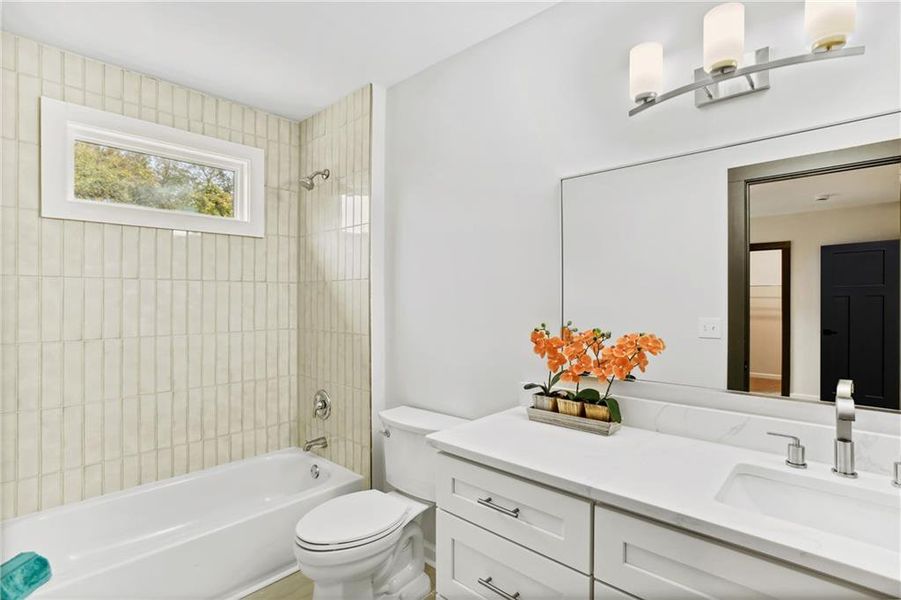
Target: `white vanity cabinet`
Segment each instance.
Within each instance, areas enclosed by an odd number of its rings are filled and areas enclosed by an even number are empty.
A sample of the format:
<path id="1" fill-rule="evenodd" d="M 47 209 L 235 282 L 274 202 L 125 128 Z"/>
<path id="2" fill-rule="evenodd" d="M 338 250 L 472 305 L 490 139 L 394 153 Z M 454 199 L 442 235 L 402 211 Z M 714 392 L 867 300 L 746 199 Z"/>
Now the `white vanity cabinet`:
<path id="1" fill-rule="evenodd" d="M 690 598 L 748 599 L 763 598 L 877 598 L 881 596 L 811 571 L 682 530 L 443 453 L 437 463 L 437 519 L 436 568 L 438 596 L 446 599 L 479 598 L 488 600 L 587 599 L 608 600 Z"/>
<path id="2" fill-rule="evenodd" d="M 488 600 L 533 598 L 542 600 L 586 598 L 591 595 L 592 577 L 580 573 L 444 511 L 439 509 L 437 517 L 436 570 L 438 594 L 447 599 L 475 598 Z"/>
<path id="3" fill-rule="evenodd" d="M 472 463 L 442 454 L 437 463 L 437 514 L 436 570 L 438 595 L 450 600 L 465 598 L 483 598 L 487 600 L 566 599 L 590 598 L 592 594 L 592 505 L 590 501 Z"/>
<path id="4" fill-rule="evenodd" d="M 801 568 L 754 554 L 665 525 L 607 507 L 599 505 L 595 508 L 594 578 L 640 598 L 722 599 L 793 598 L 854 599 L 879 597 Z M 601 597 L 618 598 L 614 594 Z"/>
<path id="5" fill-rule="evenodd" d="M 437 504 L 443 510 L 459 517 L 587 575 L 591 574 L 592 503 L 584 499 L 443 454 L 438 457 L 438 471 L 440 475 L 436 483 Z"/>

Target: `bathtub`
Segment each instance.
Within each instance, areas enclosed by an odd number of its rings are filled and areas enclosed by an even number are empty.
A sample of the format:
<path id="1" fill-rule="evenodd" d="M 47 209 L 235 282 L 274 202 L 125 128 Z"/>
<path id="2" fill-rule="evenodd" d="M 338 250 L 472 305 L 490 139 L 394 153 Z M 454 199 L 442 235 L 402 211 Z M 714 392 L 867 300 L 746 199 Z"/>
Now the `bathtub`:
<path id="1" fill-rule="evenodd" d="M 362 489 L 362 477 L 312 454 L 291 448 L 5 521 L 2 527 L 2 561 L 6 561 L 19 552 L 33 550 L 49 558 L 54 577 L 34 594 L 34 598 L 92 599 L 97 598 L 136 599 L 151 598 L 210 599 L 239 598 L 297 570 L 293 550 L 295 526 L 299 518 L 312 508 L 330 498 Z"/>

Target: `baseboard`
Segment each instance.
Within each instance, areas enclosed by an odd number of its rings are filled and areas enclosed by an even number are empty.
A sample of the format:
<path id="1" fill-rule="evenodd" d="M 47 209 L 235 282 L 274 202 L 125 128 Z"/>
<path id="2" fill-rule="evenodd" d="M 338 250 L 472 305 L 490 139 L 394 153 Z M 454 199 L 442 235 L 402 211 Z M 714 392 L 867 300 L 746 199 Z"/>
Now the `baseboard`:
<path id="1" fill-rule="evenodd" d="M 749 377 L 767 380 L 780 380 L 782 376 L 778 374 L 766 373 L 759 373 L 751 372 Z"/>

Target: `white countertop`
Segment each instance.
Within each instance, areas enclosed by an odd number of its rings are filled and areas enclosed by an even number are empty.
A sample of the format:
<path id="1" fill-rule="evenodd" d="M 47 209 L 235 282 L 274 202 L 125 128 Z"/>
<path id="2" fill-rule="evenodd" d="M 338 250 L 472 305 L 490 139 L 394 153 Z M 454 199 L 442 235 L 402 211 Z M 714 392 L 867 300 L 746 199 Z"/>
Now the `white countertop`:
<path id="1" fill-rule="evenodd" d="M 901 597 L 901 555 L 896 552 L 793 523 L 745 511 L 717 501 L 715 496 L 737 463 L 758 465 L 774 469 L 786 469 L 783 456 L 624 426 L 610 438 L 529 421 L 524 408 L 515 408 L 429 435 L 430 443 L 439 450 L 581 496 L 784 560 L 897 597 Z M 901 491 L 891 486 L 887 477 L 864 473 L 848 485 L 897 492 L 901 511 Z M 811 462 L 802 476 L 835 480 L 829 464 Z"/>

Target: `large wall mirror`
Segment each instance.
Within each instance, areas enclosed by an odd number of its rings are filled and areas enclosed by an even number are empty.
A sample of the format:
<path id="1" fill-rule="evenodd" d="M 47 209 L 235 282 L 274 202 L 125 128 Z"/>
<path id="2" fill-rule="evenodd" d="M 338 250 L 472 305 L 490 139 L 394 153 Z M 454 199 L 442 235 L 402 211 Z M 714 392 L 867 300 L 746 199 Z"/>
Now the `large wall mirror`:
<path id="1" fill-rule="evenodd" d="M 833 400 L 837 379 L 853 378 L 857 405 L 879 409 L 899 410 L 899 296 L 901 217 L 901 115 L 894 113 L 564 179 L 562 199 L 563 239 L 562 316 L 581 328 L 599 327 L 617 334 L 649 330 L 666 339 L 667 351 L 652 362 L 642 379 L 817 402 Z"/>

